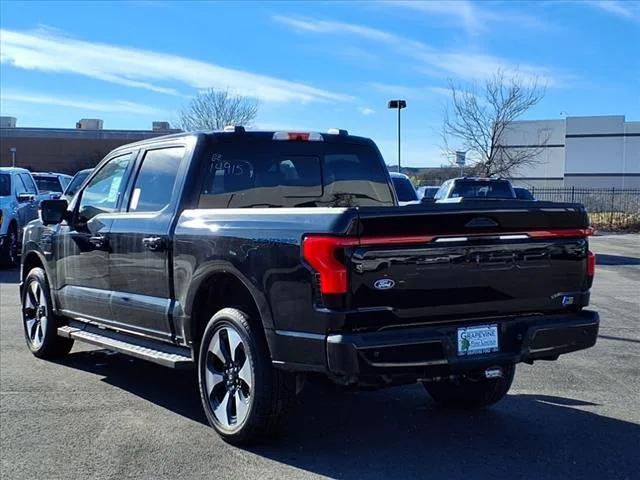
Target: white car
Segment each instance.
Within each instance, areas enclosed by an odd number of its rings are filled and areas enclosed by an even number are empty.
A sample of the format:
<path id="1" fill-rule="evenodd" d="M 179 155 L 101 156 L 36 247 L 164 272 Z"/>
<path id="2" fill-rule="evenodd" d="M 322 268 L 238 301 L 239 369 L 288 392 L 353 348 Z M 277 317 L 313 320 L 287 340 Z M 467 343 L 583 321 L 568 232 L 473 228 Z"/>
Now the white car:
<path id="1" fill-rule="evenodd" d="M 23 229 L 26 224 L 38 217 L 39 197 L 39 192 L 35 182 L 30 172 L 24 168 L 10 167 L 1 167 L 0 172 L 0 265 L 4 267 L 14 267 L 17 263 Z"/>
<path id="2" fill-rule="evenodd" d="M 38 189 L 41 194 L 47 193 L 51 199 L 56 199 L 60 198 L 73 178 L 69 175 L 51 172 L 34 172 L 32 175 L 37 185 Z"/>

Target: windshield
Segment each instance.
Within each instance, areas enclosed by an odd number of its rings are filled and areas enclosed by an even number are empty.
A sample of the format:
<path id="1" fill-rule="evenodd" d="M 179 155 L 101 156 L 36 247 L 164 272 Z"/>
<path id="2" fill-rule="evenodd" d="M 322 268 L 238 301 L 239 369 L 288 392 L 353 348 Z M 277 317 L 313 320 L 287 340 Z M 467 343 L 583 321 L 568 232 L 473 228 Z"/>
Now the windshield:
<path id="1" fill-rule="evenodd" d="M 0 196 L 9 196 L 11 193 L 11 176 L 8 174 L 1 173 L 0 176 Z"/>
<path id="2" fill-rule="evenodd" d="M 33 175 L 35 181 L 40 192 L 57 192 L 62 193 L 62 188 L 60 183 L 57 177 L 49 176 L 43 176 Z"/>
<path id="3" fill-rule="evenodd" d="M 88 176 L 91 172 L 91 169 L 86 171 L 80 171 L 75 175 L 65 191 L 65 195 L 72 197 L 72 196 L 76 194 L 79 189 L 84 181 Z"/>
<path id="4" fill-rule="evenodd" d="M 393 184 L 399 201 L 403 202 L 414 201 L 418 200 L 417 194 L 411 182 L 408 178 L 392 176 Z"/>
<path id="5" fill-rule="evenodd" d="M 454 186 L 449 196 L 451 198 L 502 198 L 504 199 L 515 198 L 513 191 L 509 182 L 505 180 L 482 180 L 464 179 L 455 181 Z"/>
<path id="6" fill-rule="evenodd" d="M 208 172 L 201 191 L 199 208 L 292 207 L 346 206 L 390 206 L 394 204 L 382 161 L 376 150 L 368 146 L 344 143 L 328 144 L 317 142 L 269 142 L 217 144 L 208 155 Z"/>

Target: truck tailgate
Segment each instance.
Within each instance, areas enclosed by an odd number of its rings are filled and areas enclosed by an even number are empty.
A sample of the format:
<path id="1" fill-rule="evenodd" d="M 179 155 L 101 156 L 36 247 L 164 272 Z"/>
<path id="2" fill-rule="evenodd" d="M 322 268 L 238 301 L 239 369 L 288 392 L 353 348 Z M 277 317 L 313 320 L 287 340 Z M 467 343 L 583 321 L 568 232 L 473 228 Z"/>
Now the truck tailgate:
<path id="1" fill-rule="evenodd" d="M 359 244 L 352 247 L 346 260 L 350 281 L 350 306 L 355 309 L 389 309 L 403 323 L 425 322 L 439 320 L 558 311 L 577 308 L 588 302 L 587 253 L 588 218 L 581 205 L 534 202 L 515 202 L 501 203 L 485 202 L 471 206 L 455 205 L 435 205 L 430 208 L 406 207 L 399 209 L 361 209 L 358 218 Z"/>

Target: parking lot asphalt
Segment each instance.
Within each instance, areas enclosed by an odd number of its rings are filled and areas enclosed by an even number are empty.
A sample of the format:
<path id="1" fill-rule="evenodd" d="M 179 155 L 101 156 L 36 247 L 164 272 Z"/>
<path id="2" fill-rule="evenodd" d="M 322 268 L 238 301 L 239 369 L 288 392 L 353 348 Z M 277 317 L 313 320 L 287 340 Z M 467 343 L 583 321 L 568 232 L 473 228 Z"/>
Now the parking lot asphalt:
<path id="1" fill-rule="evenodd" d="M 35 359 L 25 347 L 20 317 L 17 270 L 0 272 L 0 450 L 2 479 L 194 479 L 295 478 L 388 479 L 528 478 L 631 479 L 640 475 L 640 234 L 594 237 L 590 243 L 599 257 L 591 304 L 601 315 L 600 335 L 596 347 L 561 357 L 559 361 L 518 366 L 515 383 L 509 395 L 495 407 L 475 413 L 440 412 L 418 385 L 368 392 L 348 392 L 322 385 L 308 385 L 289 414 L 282 435 L 269 444 L 244 449 L 226 445 L 208 426 L 201 410 L 194 373 L 175 371 L 77 343 L 69 357 L 56 363 Z"/>

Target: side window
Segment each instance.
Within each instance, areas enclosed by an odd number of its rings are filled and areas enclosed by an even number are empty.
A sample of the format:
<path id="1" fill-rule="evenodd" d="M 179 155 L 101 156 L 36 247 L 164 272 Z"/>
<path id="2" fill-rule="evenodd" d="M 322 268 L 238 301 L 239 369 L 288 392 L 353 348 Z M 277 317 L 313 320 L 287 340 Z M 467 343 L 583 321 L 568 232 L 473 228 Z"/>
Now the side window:
<path id="1" fill-rule="evenodd" d="M 129 211 L 142 212 L 159 212 L 170 204 L 173 192 L 178 176 L 178 172 L 181 161 L 185 153 L 185 147 L 172 147 L 147 151 L 136 179 L 129 206 Z"/>
<path id="2" fill-rule="evenodd" d="M 23 181 L 28 193 L 35 195 L 37 195 L 38 191 L 36 186 L 32 178 L 29 174 L 25 173 L 18 174 Z"/>
<path id="3" fill-rule="evenodd" d="M 100 171 L 93 177 L 82 192 L 78 212 L 78 219 L 82 222 L 86 222 L 98 214 L 114 212 L 123 188 L 123 179 L 128 168 L 132 160 L 132 154 L 126 154 L 112 159 L 102 167 Z"/>
<path id="4" fill-rule="evenodd" d="M 449 187 L 450 183 L 448 180 L 447 182 L 443 183 L 440 187 L 436 193 L 434 197 L 435 200 L 440 200 L 445 198 L 447 191 Z"/>
<path id="5" fill-rule="evenodd" d="M 15 176 L 14 174 L 15 190 L 16 196 L 28 193 L 28 191 L 20 175 L 16 174 Z"/>

